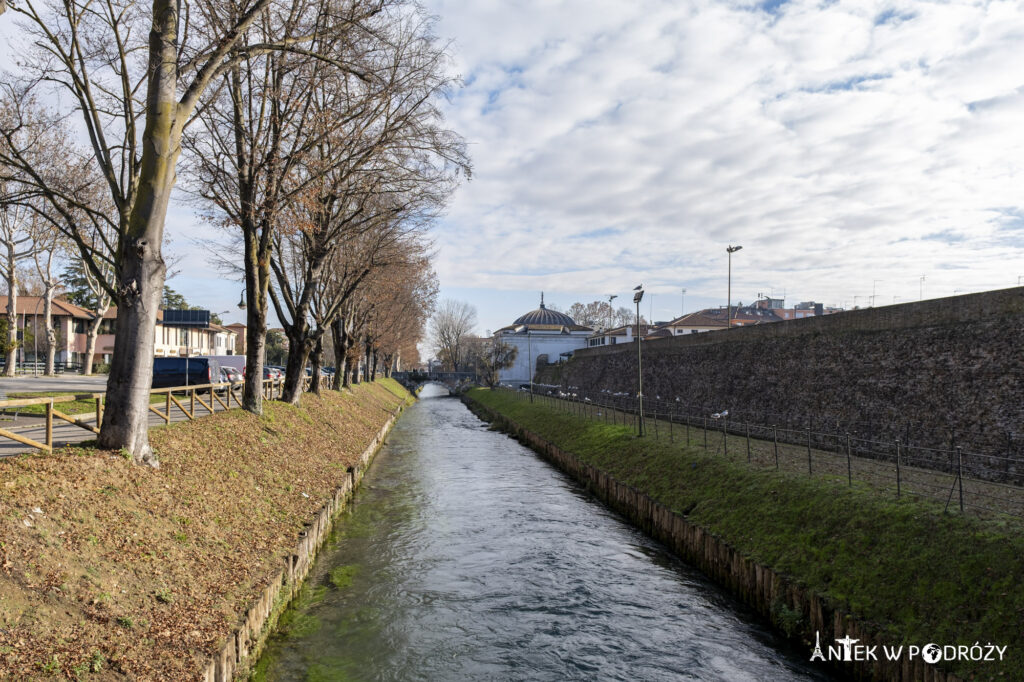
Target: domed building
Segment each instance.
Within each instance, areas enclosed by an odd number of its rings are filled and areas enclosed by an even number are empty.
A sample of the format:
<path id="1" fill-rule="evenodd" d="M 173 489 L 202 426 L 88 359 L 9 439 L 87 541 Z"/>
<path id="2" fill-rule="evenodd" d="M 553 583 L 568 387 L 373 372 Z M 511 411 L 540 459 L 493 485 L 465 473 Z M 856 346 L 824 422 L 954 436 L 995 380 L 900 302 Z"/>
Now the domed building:
<path id="1" fill-rule="evenodd" d="M 513 367 L 499 371 L 499 381 L 516 386 L 529 383 L 535 367 L 541 359 L 551 365 L 565 359 L 577 349 L 586 347 L 588 337 L 592 331 L 590 327 L 578 325 L 569 315 L 545 307 L 542 293 L 539 308 L 526 313 L 518 318 L 510 325 L 497 330 L 494 334 L 495 338 L 518 349 L 516 361 Z"/>

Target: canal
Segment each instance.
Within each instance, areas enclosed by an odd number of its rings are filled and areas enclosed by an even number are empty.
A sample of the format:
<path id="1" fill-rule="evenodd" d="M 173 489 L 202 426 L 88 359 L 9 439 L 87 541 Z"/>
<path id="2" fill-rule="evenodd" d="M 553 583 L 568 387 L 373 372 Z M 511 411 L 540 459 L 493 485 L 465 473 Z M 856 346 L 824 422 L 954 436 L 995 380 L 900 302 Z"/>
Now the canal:
<path id="1" fill-rule="evenodd" d="M 259 665 L 260 678 L 268 680 L 693 680 L 773 680 L 828 679 L 808 664 L 809 652 L 789 648 L 739 603 L 588 496 L 586 491 L 509 437 L 491 430 L 445 390 L 428 384 L 417 403 L 402 416 L 368 474 L 350 512 L 340 519 L 335 535 L 319 557 L 303 596 L 283 620 L 283 631 L 272 639 Z"/>

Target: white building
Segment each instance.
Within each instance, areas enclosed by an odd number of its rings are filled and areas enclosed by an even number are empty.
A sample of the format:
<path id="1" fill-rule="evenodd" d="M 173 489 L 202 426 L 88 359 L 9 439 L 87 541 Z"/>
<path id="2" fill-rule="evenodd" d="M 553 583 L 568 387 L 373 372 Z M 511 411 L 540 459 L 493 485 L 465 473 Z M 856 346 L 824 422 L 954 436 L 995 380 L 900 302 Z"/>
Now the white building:
<path id="1" fill-rule="evenodd" d="M 595 347 L 607 345 L 625 344 L 632 343 L 636 340 L 634 333 L 636 329 L 636 325 L 626 325 L 607 330 L 594 332 L 588 339 L 588 347 Z M 645 337 L 655 329 L 647 324 L 640 324 L 640 336 Z"/>
<path id="2" fill-rule="evenodd" d="M 585 347 L 592 331 L 590 327 L 577 325 L 569 315 L 545 308 L 542 295 L 540 307 L 519 317 L 513 324 L 496 331 L 494 335 L 497 340 L 518 347 L 516 362 L 511 368 L 500 370 L 499 381 L 517 386 L 529 383 L 535 367 L 542 357 L 549 364 L 557 363 L 576 350 Z"/>

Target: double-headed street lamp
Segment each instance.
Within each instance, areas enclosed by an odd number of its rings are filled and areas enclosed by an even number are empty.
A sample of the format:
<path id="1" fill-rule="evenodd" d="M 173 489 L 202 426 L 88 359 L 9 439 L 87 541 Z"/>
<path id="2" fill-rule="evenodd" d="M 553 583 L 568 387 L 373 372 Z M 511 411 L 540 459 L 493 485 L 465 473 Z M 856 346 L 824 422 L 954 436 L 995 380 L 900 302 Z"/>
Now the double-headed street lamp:
<path id="1" fill-rule="evenodd" d="M 731 254 L 744 248 L 740 245 L 734 246 L 730 245 L 727 247 L 728 259 L 728 287 L 727 318 L 727 329 L 731 329 Z"/>
<path id="2" fill-rule="evenodd" d="M 638 437 L 643 437 L 643 420 L 642 397 L 642 352 L 640 326 L 640 319 L 639 306 L 644 294 L 642 284 L 635 287 L 634 302 L 636 305 L 636 334 L 638 354 L 638 424 Z"/>

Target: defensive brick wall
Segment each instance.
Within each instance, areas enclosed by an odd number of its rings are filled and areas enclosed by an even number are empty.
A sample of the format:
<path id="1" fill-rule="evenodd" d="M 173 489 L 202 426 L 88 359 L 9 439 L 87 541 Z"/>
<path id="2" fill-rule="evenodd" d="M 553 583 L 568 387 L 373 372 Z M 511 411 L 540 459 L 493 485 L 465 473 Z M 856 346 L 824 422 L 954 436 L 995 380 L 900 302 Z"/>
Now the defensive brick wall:
<path id="1" fill-rule="evenodd" d="M 730 419 L 791 428 L 809 428 L 890 442 L 897 438 L 913 445 L 945 449 L 958 445 L 968 451 L 1024 459 L 1024 304 L 1024 287 L 847 312 L 838 314 L 643 342 L 644 396 L 675 402 L 692 415 L 729 410 Z M 536 376 L 538 382 L 560 384 L 564 390 L 593 395 L 603 392 L 636 394 L 636 344 L 583 349 L 555 373 L 550 369 Z"/>

